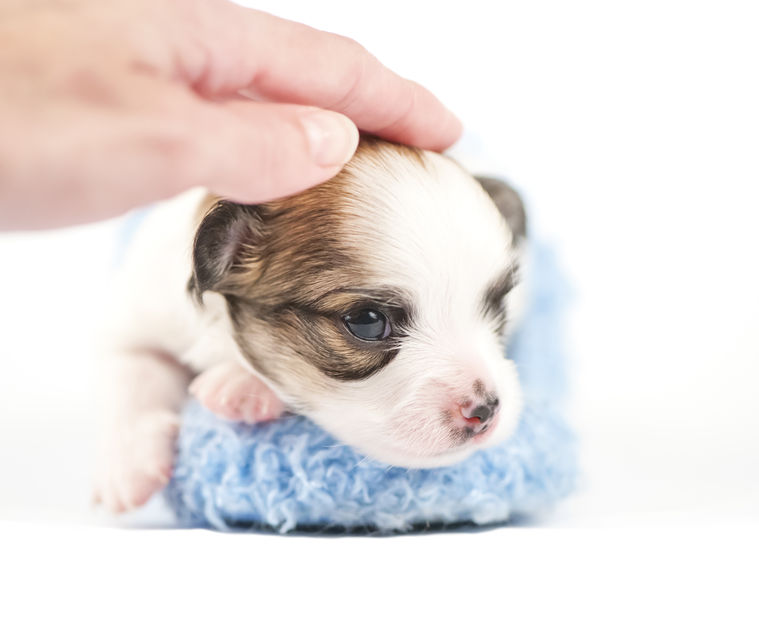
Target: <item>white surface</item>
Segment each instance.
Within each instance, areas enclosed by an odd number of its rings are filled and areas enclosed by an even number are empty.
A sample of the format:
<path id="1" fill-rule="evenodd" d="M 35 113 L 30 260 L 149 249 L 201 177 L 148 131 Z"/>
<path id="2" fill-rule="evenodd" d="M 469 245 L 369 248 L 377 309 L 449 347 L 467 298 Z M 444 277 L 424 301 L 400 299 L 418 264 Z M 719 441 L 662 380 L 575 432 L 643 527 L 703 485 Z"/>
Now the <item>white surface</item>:
<path id="1" fill-rule="evenodd" d="M 58 628 L 67 620 L 73 628 L 102 629 L 369 629 L 620 629 L 756 629 L 749 606 L 757 587 L 734 571 L 757 561 L 757 554 L 748 555 L 744 546 L 754 533 L 737 529 L 729 539 L 714 530 L 654 531 L 634 529 L 549 531 L 522 529 L 466 535 L 439 535 L 393 538 L 284 538 L 273 536 L 224 535 L 205 531 L 128 531 L 65 526 L 55 528 L 9 523 L 2 528 L 3 539 L 15 541 L 3 558 L 16 571 L 0 575 L 0 588 L 5 596 L 1 617 L 16 622 L 8 630 Z"/>
<path id="2" fill-rule="evenodd" d="M 421 611 L 448 626 L 465 624 L 465 615 L 492 621 L 567 624 L 579 619 L 591 626 L 673 628 L 689 621 L 713 628 L 754 628 L 759 621 L 747 598 L 756 591 L 756 527 L 759 522 L 759 299 L 757 293 L 759 210 L 759 144 L 756 18 L 749 3 L 579 3 L 510 2 L 494 13 L 490 2 L 469 2 L 454 9 L 440 4 L 263 2 L 256 6 L 356 38 L 393 68 L 428 85 L 463 118 L 471 134 L 465 149 L 479 153 L 490 170 L 507 175 L 522 191 L 542 233 L 555 240 L 578 293 L 571 326 L 574 422 L 583 440 L 584 489 L 535 529 L 378 540 L 244 537 L 197 532 L 91 529 L 87 485 L 94 421 L 89 407 L 90 339 L 112 244 L 112 224 L 46 234 L 0 236 L 0 350 L 0 562 L 0 580 L 22 595 L 0 617 L 55 620 L 68 613 L 135 626 L 134 600 L 151 609 L 166 598 L 177 621 L 212 622 L 208 615 L 248 622 L 258 603 L 285 628 L 290 616 L 363 628 L 398 619 L 425 628 Z M 193 616 L 193 599 L 180 596 L 193 591 L 205 614 Z M 39 607 L 41 593 L 50 607 Z"/>

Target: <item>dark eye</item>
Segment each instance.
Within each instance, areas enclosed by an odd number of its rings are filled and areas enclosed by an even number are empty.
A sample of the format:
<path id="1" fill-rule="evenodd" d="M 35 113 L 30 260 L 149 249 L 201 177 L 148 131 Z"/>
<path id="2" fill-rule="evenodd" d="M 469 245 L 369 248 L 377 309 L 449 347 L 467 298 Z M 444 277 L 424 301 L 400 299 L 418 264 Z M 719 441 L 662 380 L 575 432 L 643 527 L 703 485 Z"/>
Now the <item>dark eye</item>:
<path id="1" fill-rule="evenodd" d="M 390 327 L 388 319 L 383 313 L 370 308 L 366 308 L 343 316 L 342 319 L 349 331 L 356 337 L 363 340 L 372 341 L 378 341 L 387 338 L 390 334 Z"/>

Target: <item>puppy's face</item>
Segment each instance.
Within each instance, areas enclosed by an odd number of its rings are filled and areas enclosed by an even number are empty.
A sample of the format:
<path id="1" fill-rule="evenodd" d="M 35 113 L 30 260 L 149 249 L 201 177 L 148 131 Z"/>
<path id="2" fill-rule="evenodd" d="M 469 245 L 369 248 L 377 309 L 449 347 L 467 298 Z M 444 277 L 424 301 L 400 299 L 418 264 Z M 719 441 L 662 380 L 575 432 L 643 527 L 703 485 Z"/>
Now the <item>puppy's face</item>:
<path id="1" fill-rule="evenodd" d="M 461 460 L 474 450 L 507 437 L 515 427 L 520 410 L 520 388 L 513 363 L 503 357 L 503 338 L 518 280 L 517 257 L 525 220 L 520 203 L 513 191 L 490 179 L 481 184 L 446 157 L 364 138 L 354 159 L 333 180 L 296 196 L 265 205 L 247 206 L 221 201 L 204 218 L 195 237 L 193 289 L 200 298 L 205 290 L 225 295 L 238 346 L 250 365 L 267 380 L 291 410 L 308 415 L 338 438 L 375 459 L 402 466 L 439 466 Z"/>

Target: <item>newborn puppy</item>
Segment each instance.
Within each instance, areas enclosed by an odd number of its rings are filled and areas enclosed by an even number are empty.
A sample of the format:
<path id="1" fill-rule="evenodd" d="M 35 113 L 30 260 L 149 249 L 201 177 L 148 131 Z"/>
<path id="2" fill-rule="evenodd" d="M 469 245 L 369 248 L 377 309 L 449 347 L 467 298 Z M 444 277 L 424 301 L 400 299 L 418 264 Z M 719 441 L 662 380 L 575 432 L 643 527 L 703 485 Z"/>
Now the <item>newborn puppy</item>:
<path id="1" fill-rule="evenodd" d="M 253 422 L 274 419 L 286 409 L 306 415 L 335 436 L 373 459 L 405 467 L 436 467 L 460 461 L 477 449 L 502 441 L 514 431 L 522 405 L 515 365 L 504 357 L 503 344 L 521 303 L 520 266 L 525 234 L 525 216 L 519 197 L 506 185 L 493 179 L 475 179 L 445 156 L 364 137 L 355 156 L 336 178 L 292 197 L 260 205 L 242 205 L 190 190 L 147 217 L 134 238 L 114 285 L 107 334 L 103 413 L 107 421 L 96 496 L 112 510 L 123 510 L 144 503 L 170 476 L 180 410 L 189 389 L 206 407 L 224 418 Z"/>

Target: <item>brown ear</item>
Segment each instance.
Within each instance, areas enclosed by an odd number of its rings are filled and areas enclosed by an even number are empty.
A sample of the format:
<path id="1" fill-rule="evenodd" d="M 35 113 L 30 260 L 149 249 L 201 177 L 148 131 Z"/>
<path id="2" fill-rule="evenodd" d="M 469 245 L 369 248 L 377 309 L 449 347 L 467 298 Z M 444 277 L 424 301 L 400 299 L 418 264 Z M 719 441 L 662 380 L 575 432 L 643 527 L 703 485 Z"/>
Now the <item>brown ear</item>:
<path id="1" fill-rule="evenodd" d="M 476 179 L 491 198 L 511 229 L 515 246 L 523 241 L 526 236 L 527 226 L 527 219 L 523 203 L 516 191 L 503 181 L 496 178 L 477 176 Z"/>
<path id="2" fill-rule="evenodd" d="M 214 291 L 227 295 L 234 294 L 236 288 L 235 277 L 235 268 L 241 269 L 244 263 L 255 257 L 253 250 L 263 240 L 261 214 L 261 207 L 253 205 L 246 205 L 220 199 L 205 216 L 196 231 L 192 254 L 193 272 L 188 288 L 197 300 L 202 303 L 202 294 L 207 291 Z"/>

